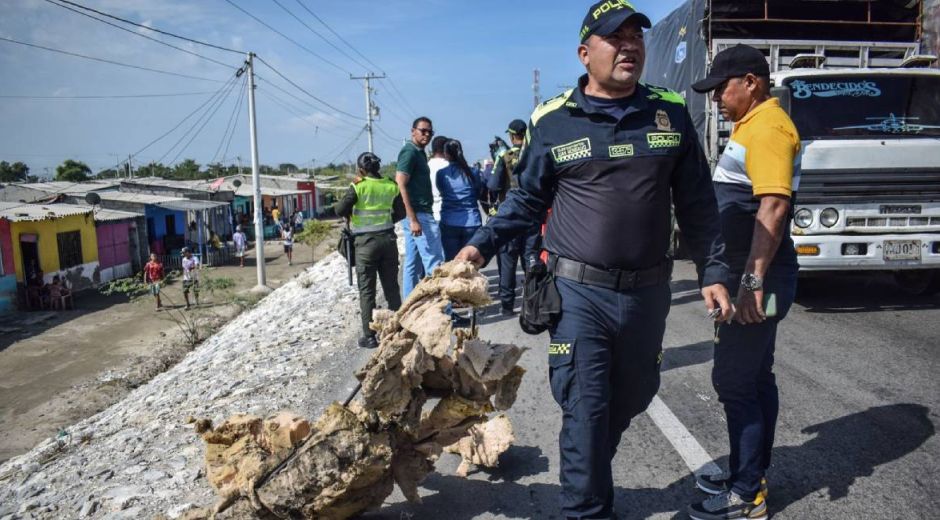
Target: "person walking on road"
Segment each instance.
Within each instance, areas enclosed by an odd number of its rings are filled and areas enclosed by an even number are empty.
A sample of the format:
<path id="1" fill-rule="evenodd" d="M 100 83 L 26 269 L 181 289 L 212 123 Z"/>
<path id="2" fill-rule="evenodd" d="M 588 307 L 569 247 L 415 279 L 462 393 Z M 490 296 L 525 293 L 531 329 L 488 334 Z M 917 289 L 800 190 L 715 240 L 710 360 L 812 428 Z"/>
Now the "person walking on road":
<path id="1" fill-rule="evenodd" d="M 233 235 L 233 241 L 235 248 L 235 256 L 239 259 L 240 267 L 244 268 L 244 260 L 246 255 L 247 245 L 247 237 L 243 231 L 241 225 L 238 225 L 234 234 Z"/>
<path id="2" fill-rule="evenodd" d="M 359 289 L 362 335 L 357 343 L 364 348 L 374 348 L 378 346 L 375 334 L 369 327 L 376 304 L 376 278 L 378 274 L 390 310 L 397 311 L 401 304 L 398 282 L 399 261 L 394 222 L 401 220 L 406 212 L 397 183 L 380 176 L 380 159 L 372 153 L 366 152 L 358 156 L 357 163 L 359 177 L 334 207 L 336 214 L 349 219 L 355 242 L 355 263 Z"/>
<path id="3" fill-rule="evenodd" d="M 778 390 L 772 369 L 778 323 L 786 316 L 795 296 L 798 261 L 790 234 L 791 199 L 798 186 L 801 141 L 793 122 L 770 93 L 769 65 L 760 50 L 740 44 L 718 53 L 706 78 L 692 85 L 697 92 L 710 92 L 723 116 L 735 125 L 712 178 L 718 202 L 722 232 L 726 238 L 730 272 L 726 285 L 737 294 L 735 322 L 716 324 L 713 374 L 713 385 L 725 410 L 730 443 L 729 474 L 698 476 L 696 486 L 715 497 L 688 507 L 692 519 L 709 520 L 768 517 L 766 473 L 770 463 L 779 406 Z"/>
<path id="4" fill-rule="evenodd" d="M 419 117 L 413 123 L 411 140 L 403 146 L 398 156 L 396 178 L 406 212 L 403 226 L 405 234 L 405 260 L 402 278 L 402 299 L 406 298 L 424 275 L 430 275 L 434 268 L 443 261 L 443 254 L 438 223 L 433 216 L 433 204 L 432 183 L 425 149 L 434 135 L 432 121 L 426 117 Z"/>
<path id="5" fill-rule="evenodd" d="M 549 207 L 553 209 L 544 234 L 549 266 L 560 301 L 560 312 L 549 326 L 550 339 L 547 347 L 551 392 L 563 413 L 559 438 L 562 518 L 616 519 L 611 464 L 622 434 L 635 416 L 644 411 L 658 391 L 665 321 L 671 304 L 670 280 L 672 263 L 668 255 L 671 202 L 699 272 L 702 296 L 709 311 L 717 308 L 716 319 L 729 320 L 733 310 L 724 283 L 727 277 L 717 206 L 705 157 L 682 97 L 672 91 L 639 83 L 645 59 L 643 29 L 651 26 L 649 19 L 624 0 L 594 3 L 585 17 L 580 34 L 579 57 L 587 71 L 575 88 L 543 103 L 533 113 L 528 128 L 528 142 L 519 161 L 519 189 L 511 190 L 495 217 L 480 229 L 456 258 L 483 265 L 501 246 L 542 222 Z"/>
<path id="6" fill-rule="evenodd" d="M 539 257 L 541 246 L 541 222 L 526 232 L 514 238 L 502 246 L 497 256 L 499 276 L 499 287 L 498 291 L 502 315 L 509 316 L 514 314 L 517 279 L 517 266 L 521 264 L 523 272 L 527 272 L 534 266 L 542 262 Z M 510 190 L 518 187 L 518 175 L 517 166 L 522 152 L 527 126 L 525 122 L 517 119 L 510 123 L 507 130 L 512 146 L 498 155 L 495 162 L 494 171 L 488 187 L 489 191 L 497 193 L 497 199 L 501 204 Z"/>
<path id="7" fill-rule="evenodd" d="M 285 225 L 281 231 L 281 237 L 283 241 L 284 252 L 287 257 L 289 266 L 293 265 L 292 264 L 292 258 L 293 244 L 294 230 L 292 225 Z"/>
<path id="8" fill-rule="evenodd" d="M 198 270 L 201 264 L 198 258 L 194 256 L 188 247 L 184 247 L 182 250 L 183 257 L 181 261 L 181 265 L 183 273 L 183 294 L 185 302 L 185 310 L 190 310 L 190 303 L 189 294 L 191 290 L 194 295 L 194 301 L 195 305 L 199 306 L 199 283 Z"/>
<path id="9" fill-rule="evenodd" d="M 149 260 L 145 265 L 143 271 L 143 280 L 145 284 L 149 284 L 149 292 L 155 297 L 156 307 L 156 311 L 162 310 L 162 304 L 160 294 L 161 286 L 165 275 L 163 265 L 158 259 L 157 255 L 152 253 Z"/>
<path id="10" fill-rule="evenodd" d="M 445 260 L 452 260 L 465 245 L 482 224 L 479 203 L 482 187 L 478 173 L 471 169 L 465 158 L 461 143 L 456 140 L 448 140 L 443 148 L 448 165 L 436 172 L 435 183 L 442 198 L 440 228 Z"/>

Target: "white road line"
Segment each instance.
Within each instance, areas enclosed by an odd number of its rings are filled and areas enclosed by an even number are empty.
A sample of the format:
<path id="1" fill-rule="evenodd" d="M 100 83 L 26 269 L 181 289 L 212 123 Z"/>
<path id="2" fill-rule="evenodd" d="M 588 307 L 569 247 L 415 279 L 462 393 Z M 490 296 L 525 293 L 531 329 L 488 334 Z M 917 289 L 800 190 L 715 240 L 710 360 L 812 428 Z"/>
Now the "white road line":
<path id="1" fill-rule="evenodd" d="M 660 398 L 655 395 L 646 412 L 679 454 L 693 474 L 717 474 L 721 472 L 720 468 L 714 463 L 712 458 Z"/>

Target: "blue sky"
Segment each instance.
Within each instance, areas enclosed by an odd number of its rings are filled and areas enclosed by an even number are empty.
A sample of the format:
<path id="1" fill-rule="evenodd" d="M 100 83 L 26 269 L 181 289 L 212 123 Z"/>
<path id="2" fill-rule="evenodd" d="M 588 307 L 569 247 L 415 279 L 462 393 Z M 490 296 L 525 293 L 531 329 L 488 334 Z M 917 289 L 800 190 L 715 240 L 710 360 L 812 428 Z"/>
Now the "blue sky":
<path id="1" fill-rule="evenodd" d="M 276 0 L 303 21 L 374 72 L 385 72 L 394 82 L 376 81 L 376 101 L 382 112 L 375 138 L 376 152 L 386 161 L 393 160 L 416 115 L 432 117 L 437 133 L 461 139 L 470 158 L 484 157 L 493 135 L 502 135 L 509 120 L 528 117 L 533 106 L 532 69 L 540 69 L 543 100 L 574 83 L 583 70 L 576 56 L 578 28 L 590 1 L 406 0 Z M 0 37 L 217 81 L 211 82 L 118 67 L 0 41 L 0 96 L 66 96 L 188 94 L 170 97 L 110 99 L 0 99 L 0 160 L 27 162 L 33 174 L 43 175 L 68 157 L 84 161 L 96 171 L 114 164 L 170 130 L 224 85 L 234 70 L 160 45 L 65 10 L 45 0 L 4 0 Z M 349 80 L 349 73 L 360 75 L 369 71 L 320 39 L 271 0 L 230 0 L 335 65 L 330 65 L 243 14 L 224 0 L 75 0 L 82 4 L 148 25 L 234 49 L 254 52 L 307 91 L 357 119 L 339 114 L 292 87 L 260 63 L 257 102 L 260 160 L 267 165 L 290 162 L 303 166 L 350 160 L 367 147 L 365 136 L 353 141 L 364 125 L 365 100 L 362 82 Z M 135 164 L 192 158 L 201 164 L 222 158 L 239 88 L 235 87 L 200 131 L 179 139 L 199 118 L 194 117 L 135 157 Z M 247 108 L 243 103 L 224 163 L 249 162 Z M 244 58 L 136 29 L 134 30 L 237 67 Z M 633 3 L 655 22 L 680 4 L 680 0 L 640 0 Z M 359 57 L 300 6 L 299 1 L 319 16 L 380 69 Z M 291 98 L 276 86 L 301 99 Z"/>

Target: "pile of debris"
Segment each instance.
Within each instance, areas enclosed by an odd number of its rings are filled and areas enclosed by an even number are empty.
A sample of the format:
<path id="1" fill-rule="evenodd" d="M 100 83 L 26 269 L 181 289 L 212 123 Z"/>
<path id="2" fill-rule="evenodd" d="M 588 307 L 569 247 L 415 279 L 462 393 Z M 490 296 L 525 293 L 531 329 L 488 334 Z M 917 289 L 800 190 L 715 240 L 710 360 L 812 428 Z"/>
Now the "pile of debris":
<path id="1" fill-rule="evenodd" d="M 334 402 L 313 425 L 297 415 L 282 412 L 266 419 L 247 415 L 235 415 L 214 429 L 208 420 L 196 420 L 196 428 L 206 443 L 206 477 L 222 498 L 213 508 L 189 511 L 186 519 L 212 518 L 222 512 L 231 517 L 344 519 L 380 506 L 396 483 L 409 501 L 419 502 L 418 485 L 433 469 L 435 461 L 445 449 L 463 457 L 458 473 L 465 476 L 471 465 L 496 466 L 499 456 L 513 441 L 512 427 L 505 414 L 491 415 L 512 407 L 525 370 L 517 364 L 524 350 L 512 345 L 494 344 L 476 339 L 476 328 L 452 329 L 451 306 L 476 307 L 490 303 L 486 279 L 468 262 L 451 262 L 438 267 L 432 276 L 421 282 L 397 312 L 376 311 L 372 324 L 380 345 L 367 364 L 356 373 L 361 385 L 361 401 L 344 405 Z"/>

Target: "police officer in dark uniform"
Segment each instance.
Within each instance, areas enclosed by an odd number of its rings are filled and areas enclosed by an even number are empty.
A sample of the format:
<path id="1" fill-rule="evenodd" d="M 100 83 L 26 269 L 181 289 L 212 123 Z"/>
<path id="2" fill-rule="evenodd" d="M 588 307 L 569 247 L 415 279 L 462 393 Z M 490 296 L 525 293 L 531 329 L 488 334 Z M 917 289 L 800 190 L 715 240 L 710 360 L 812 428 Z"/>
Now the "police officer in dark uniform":
<path id="1" fill-rule="evenodd" d="M 540 263 L 539 256 L 541 245 L 541 233 L 540 224 L 535 224 L 530 230 L 512 239 L 502 246 L 497 256 L 499 275 L 499 296 L 502 314 L 508 316 L 514 313 L 517 265 L 522 264 L 523 271 L 527 272 L 534 265 Z M 507 132 L 512 145 L 508 150 L 504 150 L 496 157 L 493 175 L 490 179 L 489 191 L 497 193 L 497 199 L 501 204 L 510 190 L 518 187 L 518 175 L 521 171 L 516 168 L 520 159 L 527 127 L 524 121 L 517 119 L 510 122 Z"/>
<path id="2" fill-rule="evenodd" d="M 645 57 L 642 28 L 651 26 L 649 19 L 624 0 L 605 0 L 590 7 L 580 32 L 579 58 L 587 70 L 577 87 L 540 105 L 532 115 L 520 164 L 520 188 L 512 191 L 497 213 L 456 257 L 481 265 L 503 244 L 542 221 L 548 208 L 552 209 L 544 239 L 561 304 L 560 317 L 549 330 L 552 338 L 547 349 L 552 394 L 564 413 L 559 437 L 563 516 L 570 518 L 614 518 L 611 466 L 621 435 L 635 416 L 645 410 L 659 388 L 663 333 L 671 301 L 670 287 L 671 261 L 667 255 L 670 230 L 670 202 L 689 244 L 690 253 L 697 266 L 706 306 L 720 320 L 730 320 L 732 309 L 726 288 L 722 284 L 728 273 L 708 165 L 681 95 L 639 83 Z"/>
<path id="3" fill-rule="evenodd" d="M 376 278 L 380 278 L 389 309 L 396 310 L 401 306 L 401 300 L 398 279 L 399 257 L 393 223 L 404 218 L 405 212 L 398 186 L 395 182 L 380 175 L 380 159 L 372 152 L 365 152 L 358 157 L 357 162 L 359 176 L 343 197 L 334 207 L 336 214 L 350 219 L 351 229 L 355 237 L 355 260 L 360 300 L 362 336 L 359 340 L 359 347 L 374 348 L 378 345 L 374 332 L 368 328 L 376 304 Z"/>

